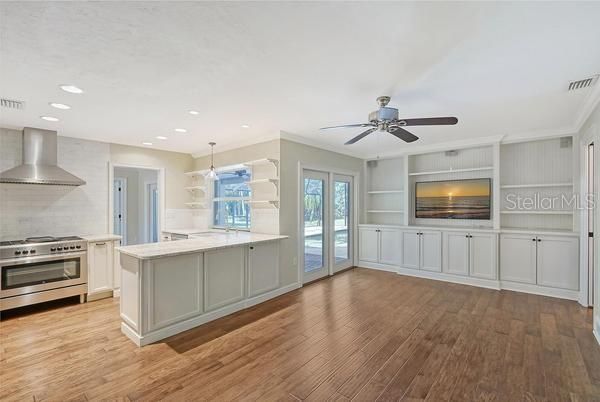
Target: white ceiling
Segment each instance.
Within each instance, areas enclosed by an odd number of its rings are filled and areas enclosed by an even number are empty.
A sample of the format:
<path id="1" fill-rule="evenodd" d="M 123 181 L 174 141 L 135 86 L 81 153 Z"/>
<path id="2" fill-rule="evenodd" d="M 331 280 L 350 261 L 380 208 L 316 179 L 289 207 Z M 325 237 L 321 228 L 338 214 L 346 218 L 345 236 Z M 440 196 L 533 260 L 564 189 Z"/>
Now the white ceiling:
<path id="1" fill-rule="evenodd" d="M 148 2 L 82 3 L 60 2 L 0 4 L 0 97 L 26 101 L 26 110 L 1 110 L 0 125 L 10 127 L 32 126 L 57 129 L 61 135 L 141 146 L 141 141 L 152 141 L 156 148 L 185 152 L 203 153 L 212 139 L 222 149 L 276 137 L 281 130 L 319 144 L 361 156 L 399 152 L 410 147 L 470 138 L 573 128 L 591 90 L 567 93 L 568 81 L 600 73 L 600 3 L 441 3 L 316 3 Z M 397 107 L 402 118 L 456 115 L 460 124 L 449 127 L 418 127 L 411 130 L 422 139 L 410 146 L 385 133 L 370 136 L 353 146 L 341 145 L 361 129 L 319 132 L 321 126 L 364 122 L 375 107 L 376 96 L 392 95 L 390 106 Z M 81 96 L 60 91 L 58 84 L 74 84 L 86 90 Z M 61 102 L 73 106 L 69 111 L 53 110 L 47 102 Z M 62 119 L 57 123 L 44 122 L 40 115 L 52 115 Z M 188 134 L 174 133 L 173 128 L 187 128 Z M 197 117 L 187 113 L 190 109 L 201 111 Z M 160 135 L 170 137 L 165 142 L 154 138 Z"/>

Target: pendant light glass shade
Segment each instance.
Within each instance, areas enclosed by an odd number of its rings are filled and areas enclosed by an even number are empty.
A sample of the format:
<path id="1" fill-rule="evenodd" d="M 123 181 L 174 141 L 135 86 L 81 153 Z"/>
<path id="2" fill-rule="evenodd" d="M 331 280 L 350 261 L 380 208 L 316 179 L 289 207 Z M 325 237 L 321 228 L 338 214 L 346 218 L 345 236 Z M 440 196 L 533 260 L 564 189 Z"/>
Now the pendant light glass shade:
<path id="1" fill-rule="evenodd" d="M 205 179 L 210 180 L 214 180 L 218 177 L 215 170 L 214 163 L 214 146 L 217 144 L 214 142 L 210 142 L 209 144 L 211 147 L 211 164 L 210 169 L 205 176 Z"/>

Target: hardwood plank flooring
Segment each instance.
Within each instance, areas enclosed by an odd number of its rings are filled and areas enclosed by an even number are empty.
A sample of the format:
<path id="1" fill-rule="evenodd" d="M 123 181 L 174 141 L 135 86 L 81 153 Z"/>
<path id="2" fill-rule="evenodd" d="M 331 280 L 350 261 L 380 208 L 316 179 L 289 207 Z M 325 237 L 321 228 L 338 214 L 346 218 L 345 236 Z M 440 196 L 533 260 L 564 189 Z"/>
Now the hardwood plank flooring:
<path id="1" fill-rule="evenodd" d="M 220 400 L 269 401 L 273 400 L 348 401 L 398 400 L 409 401 L 563 401 L 600 401 L 600 347 L 592 336 L 592 312 L 574 302 L 507 291 L 496 291 L 357 268 L 309 285 L 271 301 L 139 349 L 120 332 L 118 299 L 107 299 L 80 305 L 70 299 L 3 313 L 0 323 L 0 400 L 14 401 L 69 400 Z"/>

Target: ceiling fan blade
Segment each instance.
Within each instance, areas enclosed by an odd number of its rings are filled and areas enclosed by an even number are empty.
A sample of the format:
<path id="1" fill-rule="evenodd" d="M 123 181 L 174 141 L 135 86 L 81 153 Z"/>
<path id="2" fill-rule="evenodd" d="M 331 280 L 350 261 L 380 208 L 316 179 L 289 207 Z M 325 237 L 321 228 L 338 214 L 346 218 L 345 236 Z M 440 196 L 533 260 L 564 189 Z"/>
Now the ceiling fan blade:
<path id="1" fill-rule="evenodd" d="M 377 130 L 376 126 L 375 128 L 371 128 L 363 132 L 362 133 L 346 142 L 344 145 L 350 145 L 355 143 L 373 132 Z"/>
<path id="2" fill-rule="evenodd" d="M 319 129 L 322 130 L 339 128 L 343 128 L 362 127 L 370 127 L 375 126 L 371 123 L 362 123 L 360 124 L 356 124 L 344 125 L 325 127 Z"/>
<path id="3" fill-rule="evenodd" d="M 456 117 L 437 117 L 433 118 L 423 118 L 403 119 L 399 119 L 394 123 L 400 126 L 412 126 L 435 125 L 453 125 L 457 124 L 458 120 Z"/>
<path id="4" fill-rule="evenodd" d="M 415 141 L 419 138 L 401 127 L 391 126 L 388 129 L 388 133 L 389 133 L 404 141 L 408 143 L 414 142 Z"/>

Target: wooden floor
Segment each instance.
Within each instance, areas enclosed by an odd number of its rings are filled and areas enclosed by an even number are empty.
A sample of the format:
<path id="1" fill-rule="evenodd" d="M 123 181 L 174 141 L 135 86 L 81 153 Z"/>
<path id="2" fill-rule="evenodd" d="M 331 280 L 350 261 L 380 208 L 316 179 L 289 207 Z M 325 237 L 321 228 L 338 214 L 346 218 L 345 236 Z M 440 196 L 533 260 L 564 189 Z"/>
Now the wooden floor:
<path id="1" fill-rule="evenodd" d="M 119 331 L 118 299 L 108 299 L 81 305 L 73 304 L 26 314 L 4 314 L 0 332 L 1 347 L 0 400 L 93 400 L 118 398 L 122 400 L 316 400 L 415 400 L 581 401 L 600 400 L 600 350 L 591 333 L 592 312 L 573 302 L 506 291 L 502 292 L 402 276 L 365 269 L 352 269 L 259 306 L 139 349 Z"/>

